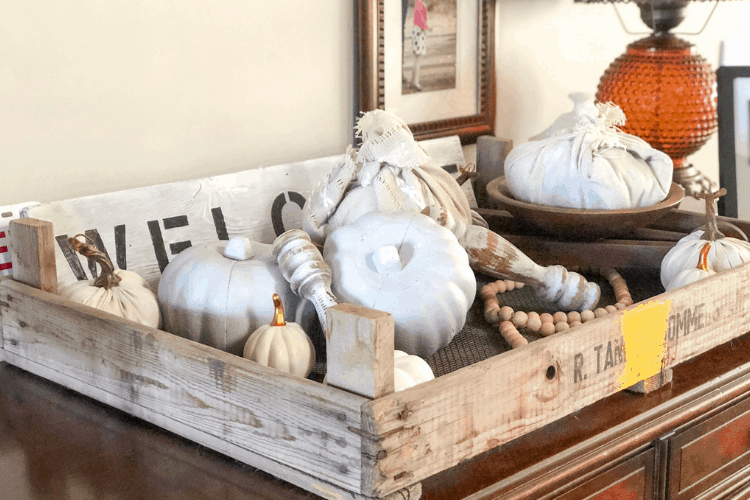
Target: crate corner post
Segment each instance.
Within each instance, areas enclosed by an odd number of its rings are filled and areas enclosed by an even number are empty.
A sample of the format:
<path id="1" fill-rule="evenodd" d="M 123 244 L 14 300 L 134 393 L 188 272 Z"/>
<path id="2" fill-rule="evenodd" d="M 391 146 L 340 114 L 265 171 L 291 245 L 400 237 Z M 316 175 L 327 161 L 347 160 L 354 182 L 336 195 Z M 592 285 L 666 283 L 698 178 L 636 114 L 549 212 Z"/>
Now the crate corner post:
<path id="1" fill-rule="evenodd" d="M 52 222 L 29 218 L 10 220 L 9 233 L 13 267 L 13 279 L 30 286 L 56 295 L 58 289 L 54 242 L 54 234 Z"/>

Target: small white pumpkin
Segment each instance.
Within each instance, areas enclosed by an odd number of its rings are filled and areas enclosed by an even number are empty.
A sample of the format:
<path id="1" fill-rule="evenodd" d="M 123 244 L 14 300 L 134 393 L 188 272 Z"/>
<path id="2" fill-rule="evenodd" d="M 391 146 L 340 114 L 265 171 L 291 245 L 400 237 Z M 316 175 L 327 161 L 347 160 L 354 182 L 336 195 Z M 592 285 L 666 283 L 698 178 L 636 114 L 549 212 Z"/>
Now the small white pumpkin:
<path id="1" fill-rule="evenodd" d="M 693 270 L 706 241 L 713 243 L 707 256 L 707 264 L 714 272 L 719 272 L 736 267 L 746 262 L 750 262 L 750 243 L 731 237 L 725 237 L 718 229 L 714 204 L 715 200 L 726 193 L 726 189 L 723 188 L 715 193 L 702 195 L 706 200 L 707 231 L 697 230 L 679 240 L 662 259 L 660 278 L 663 286 L 667 289 L 670 285 L 683 270 Z"/>
<path id="2" fill-rule="evenodd" d="M 667 292 L 694 282 L 709 276 L 716 274 L 716 272 L 709 266 L 708 257 L 712 244 L 711 242 L 704 242 L 700 252 L 697 267 L 685 269 L 679 272 L 665 288 Z"/>
<path id="3" fill-rule="evenodd" d="M 301 313 L 298 308 L 302 300 L 292 292 L 277 265 L 269 245 L 254 242 L 242 237 L 233 237 L 228 241 L 212 243 L 187 248 L 174 258 L 165 269 L 159 283 L 158 294 L 165 331 L 241 356 L 246 341 L 250 334 L 275 313 L 269 297 L 277 293 L 288 311 Z M 308 328 L 310 319 L 314 319 L 315 312 L 310 308 L 303 321 L 301 314 L 294 318 Z"/>
<path id="4" fill-rule="evenodd" d="M 93 280 L 85 280 L 74 282 L 62 287 L 58 295 L 72 301 L 79 303 L 149 326 L 159 329 L 161 322 L 160 313 L 156 295 L 152 291 L 146 281 L 138 274 L 128 270 L 115 269 L 111 261 L 105 254 L 89 243 L 81 242 L 77 237 L 82 236 L 87 239 L 85 235 L 80 234 L 67 240 L 74 250 L 91 259 L 100 265 L 101 271 L 98 277 Z"/>
<path id="5" fill-rule="evenodd" d="M 328 236 L 324 249 L 324 258 L 333 272 L 332 291 L 340 300 L 391 313 L 394 318 L 395 349 L 426 358 L 450 342 L 463 326 L 476 294 L 476 279 L 469 265 L 468 255 L 451 232 L 426 215 L 404 212 L 387 214 L 378 212 L 372 212 L 363 216 L 351 225 L 338 228 Z"/>
<path id="6" fill-rule="evenodd" d="M 315 348 L 310 339 L 301 327 L 295 323 L 285 321 L 283 307 L 279 294 L 273 294 L 274 318 L 270 325 L 264 325 L 255 330 L 250 336 L 244 346 L 243 357 L 264 365 L 301 377 L 307 377 L 314 365 L 316 357 Z"/>
<path id="7" fill-rule="evenodd" d="M 394 350 L 394 390 L 397 392 L 434 379 L 434 374 L 426 361 L 418 356 L 408 354 L 402 351 Z"/>

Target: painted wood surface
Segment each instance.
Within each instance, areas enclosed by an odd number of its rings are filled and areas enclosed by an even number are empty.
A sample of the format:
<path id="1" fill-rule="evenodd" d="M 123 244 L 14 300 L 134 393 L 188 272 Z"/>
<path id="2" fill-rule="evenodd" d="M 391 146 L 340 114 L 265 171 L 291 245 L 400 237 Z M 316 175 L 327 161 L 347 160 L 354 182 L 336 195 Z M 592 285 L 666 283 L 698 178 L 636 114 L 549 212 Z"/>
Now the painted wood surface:
<path id="1" fill-rule="evenodd" d="M 372 470 L 366 472 L 373 494 L 385 493 L 429 476 L 538 428 L 730 340 L 750 329 L 750 263 L 738 268 L 636 304 L 622 311 L 588 322 L 574 330 L 552 336 L 443 376 L 431 382 L 366 403 L 364 427 L 372 436 L 380 436 L 363 445 Z"/>
<path id="2" fill-rule="evenodd" d="M 248 456 L 248 464 L 276 472 L 275 463 L 281 464 L 282 477 L 309 490 L 313 487 L 304 477 L 309 476 L 340 489 L 358 492 L 361 484 L 361 439 L 359 432 L 363 398 L 261 366 L 248 360 L 86 307 L 11 280 L 0 283 L 4 346 L 7 361 L 179 433 L 183 436 L 222 451 L 229 449 Z M 287 469 L 307 471 L 299 476 L 290 477 Z"/>
<path id="3" fill-rule="evenodd" d="M 85 259 L 75 254 L 65 239 L 80 233 L 86 234 L 108 255 L 118 268 L 138 272 L 155 291 L 160 275 L 172 257 L 186 248 L 239 235 L 268 244 L 288 229 L 301 228 L 301 210 L 317 183 L 344 158 L 340 155 L 297 163 L 268 167 L 201 179 L 140 188 L 39 205 L 25 209 L 23 215 L 53 222 L 57 241 L 58 281 L 62 284 L 79 279 L 91 279 L 96 271 Z M 455 136 L 420 142 L 434 164 L 442 166 L 456 177 L 461 174 L 457 168 L 465 163 L 459 139 Z M 467 182 L 463 188 L 470 200 L 474 200 L 471 183 Z"/>

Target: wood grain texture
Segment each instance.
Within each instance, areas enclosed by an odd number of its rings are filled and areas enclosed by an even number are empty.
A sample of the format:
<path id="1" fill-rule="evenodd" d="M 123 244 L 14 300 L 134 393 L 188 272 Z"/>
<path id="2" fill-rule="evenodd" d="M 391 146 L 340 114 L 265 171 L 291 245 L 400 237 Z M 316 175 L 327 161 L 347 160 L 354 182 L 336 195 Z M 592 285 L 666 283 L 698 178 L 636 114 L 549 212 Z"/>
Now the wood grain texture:
<path id="1" fill-rule="evenodd" d="M 91 278 L 86 260 L 73 252 L 65 243 L 65 236 L 96 231 L 101 238 L 101 244 L 115 264 L 140 274 L 155 291 L 162 271 L 175 255 L 189 246 L 203 244 L 238 235 L 269 244 L 285 230 L 301 228 L 301 207 L 321 179 L 343 159 L 343 154 L 297 163 L 268 167 L 201 179 L 152 186 L 38 205 L 27 209 L 26 216 L 53 222 L 58 243 L 55 248 L 59 284 Z M 448 137 L 420 143 L 436 165 L 464 165 L 463 151 L 457 137 Z M 465 183 L 462 189 L 474 200 L 470 183 Z"/>
<path id="2" fill-rule="evenodd" d="M 394 392 L 394 320 L 391 314 L 351 304 L 339 304 L 328 309 L 327 354 L 327 380 L 328 384 L 371 399 L 387 395 Z"/>
<path id="3" fill-rule="evenodd" d="M 747 289 L 750 284 L 750 264 L 722 273 L 599 319 L 588 322 L 572 331 L 552 336 L 443 376 L 436 380 L 365 404 L 363 425 L 374 438 L 363 446 L 371 460 L 367 461 L 365 475 L 371 479 L 371 495 L 386 493 L 429 476 L 545 425 L 632 385 L 634 377 L 647 378 L 730 340 L 750 328 L 750 306 Z M 622 322 L 651 309 L 660 309 L 669 307 L 661 329 L 646 329 L 639 338 L 624 339 Z M 662 347 L 659 360 L 641 359 L 645 350 L 639 344 Z M 654 372 L 633 373 L 633 369 L 641 366 L 656 367 Z"/>
<path id="4" fill-rule="evenodd" d="M 11 220 L 9 227 L 13 268 L 13 279 L 26 284 L 53 294 L 57 293 L 57 275 L 54 251 L 54 233 L 52 223 L 32 218 Z"/>
<path id="5" fill-rule="evenodd" d="M 157 424 L 220 451 L 249 457 L 247 463 L 264 469 L 311 491 L 313 486 L 305 478 L 311 476 L 338 489 L 358 492 L 361 484 L 361 438 L 359 434 L 362 398 L 336 389 L 270 369 L 241 358 L 71 302 L 13 281 L 4 281 L 0 286 L 4 347 L 7 351 L 7 361 Z M 277 474 L 275 463 L 282 464 L 283 474 Z M 289 470 L 305 470 L 304 474 L 293 475 Z"/>

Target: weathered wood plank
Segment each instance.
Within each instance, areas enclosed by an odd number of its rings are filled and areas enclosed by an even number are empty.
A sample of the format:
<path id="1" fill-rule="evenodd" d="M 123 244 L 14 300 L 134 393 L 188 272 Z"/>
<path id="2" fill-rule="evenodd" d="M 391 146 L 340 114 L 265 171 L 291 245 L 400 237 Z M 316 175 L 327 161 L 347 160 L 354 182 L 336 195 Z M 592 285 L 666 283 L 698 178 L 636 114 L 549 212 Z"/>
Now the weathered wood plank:
<path id="1" fill-rule="evenodd" d="M 66 241 L 66 236 L 84 233 L 96 240 L 117 267 L 137 272 L 156 290 L 161 273 L 172 257 L 187 247 L 240 235 L 265 243 L 272 243 L 276 236 L 289 229 L 300 228 L 302 207 L 320 180 L 343 159 L 343 154 L 297 163 L 250 170 L 219 176 L 134 189 L 44 204 L 25 209 L 24 216 L 53 222 L 55 228 L 58 280 L 60 284 L 91 277 L 86 259 L 74 253 Z M 421 142 L 423 147 L 436 165 L 447 166 L 449 171 L 465 161 L 458 136 Z M 470 183 L 466 183 L 463 190 L 474 200 Z"/>
<path id="2" fill-rule="evenodd" d="M 361 438 L 358 432 L 364 398 L 258 365 L 248 360 L 98 311 L 9 280 L 0 284 L 0 307 L 3 312 L 3 342 L 8 361 L 31 371 L 38 370 L 37 364 L 46 368 L 40 375 L 90 395 L 106 403 L 150 420 L 184 436 L 222 451 L 259 456 L 251 464 L 276 474 L 272 464 L 278 462 L 338 488 L 358 492 L 361 484 Z M 311 484 L 300 484 L 301 478 L 284 478 L 310 490 Z"/>
<path id="3" fill-rule="evenodd" d="M 341 388 L 367 398 L 375 398 L 387 395 L 394 391 L 394 320 L 391 314 L 351 304 L 338 304 L 327 311 L 328 318 L 327 345 L 327 383 L 332 386 Z"/>
<path id="4" fill-rule="evenodd" d="M 9 226 L 11 245 L 12 259 L 15 264 L 13 268 L 13 279 L 20 282 L 53 294 L 57 293 L 57 276 L 54 249 L 54 236 L 53 227 L 50 222 L 31 218 L 11 220 Z"/>
<path id="5" fill-rule="evenodd" d="M 38 205 L 38 202 L 27 202 L 10 205 L 0 206 L 0 277 L 5 276 L 12 276 L 12 264 L 10 239 L 8 234 L 10 221 L 21 217 L 22 210 L 31 206 Z"/>
<path id="6" fill-rule="evenodd" d="M 627 309 L 587 323 L 569 332 L 552 336 L 462 369 L 425 384 L 366 403 L 363 410 L 364 428 L 375 437 L 363 446 L 367 451 L 364 476 L 372 479 L 370 495 L 386 493 L 429 476 L 538 428 L 730 340 L 750 329 L 750 263 L 739 268 L 716 275 L 688 286 L 634 305 Z"/>

